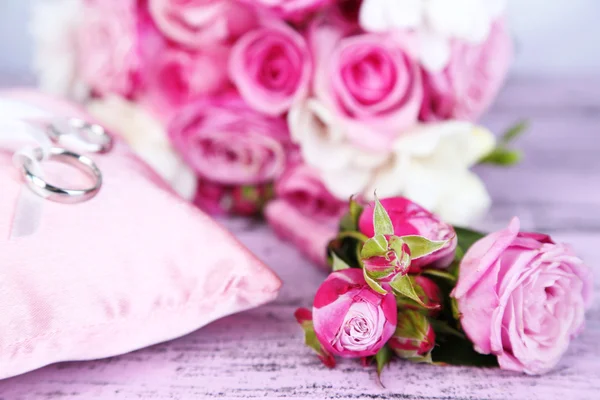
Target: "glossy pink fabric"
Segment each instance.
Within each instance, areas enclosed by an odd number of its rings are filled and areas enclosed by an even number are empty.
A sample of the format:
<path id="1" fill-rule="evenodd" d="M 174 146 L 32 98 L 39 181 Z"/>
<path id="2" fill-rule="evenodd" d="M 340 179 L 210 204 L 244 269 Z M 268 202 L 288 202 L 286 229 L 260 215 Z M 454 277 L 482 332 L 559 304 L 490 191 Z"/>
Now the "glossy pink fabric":
<path id="1" fill-rule="evenodd" d="M 173 194 L 160 179 L 118 139 L 114 150 L 106 155 L 92 155 L 104 175 L 104 185 L 97 198 L 74 206 L 44 201 L 40 228 L 31 236 L 8 240 L 16 200 L 23 188 L 20 176 L 11 163 L 10 152 L 0 151 L 0 378 L 10 377 L 59 361 L 96 359 L 117 355 L 187 334 L 221 317 L 263 304 L 275 298 L 281 283 L 275 274 L 213 220 Z M 18 93 L 10 95 L 61 114 L 85 116 L 77 108 L 31 93 Z"/>

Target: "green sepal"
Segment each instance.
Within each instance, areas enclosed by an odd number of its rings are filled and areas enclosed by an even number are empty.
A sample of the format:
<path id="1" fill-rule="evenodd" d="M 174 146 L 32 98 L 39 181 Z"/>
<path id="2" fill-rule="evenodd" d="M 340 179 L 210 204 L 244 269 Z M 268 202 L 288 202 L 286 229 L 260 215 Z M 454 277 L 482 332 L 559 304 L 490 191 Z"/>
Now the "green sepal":
<path id="1" fill-rule="evenodd" d="M 425 237 L 416 235 L 409 235 L 400 237 L 401 240 L 405 242 L 408 246 L 410 250 L 411 255 L 411 259 L 417 259 L 426 256 L 435 252 L 447 245 L 448 241 L 433 241 Z"/>
<path id="2" fill-rule="evenodd" d="M 380 234 L 376 234 L 375 236 L 367 240 L 364 244 L 361 250 L 361 258 L 366 259 L 377 256 L 386 256 L 388 249 L 388 242 L 385 236 Z"/>
<path id="3" fill-rule="evenodd" d="M 460 320 L 462 315 L 459 310 L 458 303 L 456 299 L 452 297 L 450 297 L 451 310 L 453 318 L 460 324 Z"/>
<path id="4" fill-rule="evenodd" d="M 367 270 L 363 268 L 364 279 L 371 289 L 380 294 L 385 295 L 388 293 L 377 281 L 368 274 Z"/>
<path id="5" fill-rule="evenodd" d="M 340 222 L 340 231 L 358 231 L 358 224 L 359 220 L 364 208 L 351 196 L 349 203 L 349 208 L 347 213 L 343 217 Z"/>
<path id="6" fill-rule="evenodd" d="M 373 221 L 374 231 L 375 235 L 393 235 L 394 231 L 392 222 L 387 212 L 375 194 L 375 205 L 373 217 Z"/>
<path id="7" fill-rule="evenodd" d="M 429 352 L 425 355 L 420 357 L 415 357 L 405 358 L 409 361 L 415 363 L 421 363 L 434 364 L 432 359 L 431 352 Z"/>
<path id="8" fill-rule="evenodd" d="M 332 269 L 335 273 L 335 271 L 339 271 L 351 268 L 347 263 L 340 258 L 333 252 L 331 252 L 332 264 Z"/>
<path id="9" fill-rule="evenodd" d="M 381 381 L 381 374 L 385 366 L 391 362 L 394 353 L 392 351 L 387 345 L 384 345 L 378 352 L 374 357 L 376 362 L 377 368 L 377 374 L 379 382 L 382 386 Z"/>
<path id="10" fill-rule="evenodd" d="M 296 311 L 295 316 L 305 334 L 305 344 L 313 350 L 315 351 L 319 358 L 327 367 L 332 368 L 335 366 L 335 360 L 333 356 L 325 350 L 317 338 L 312 320 L 312 313 L 308 310 L 303 308 Z"/>
<path id="11" fill-rule="evenodd" d="M 521 162 L 523 158 L 522 152 L 518 150 L 514 150 L 498 147 L 497 147 L 479 161 L 480 164 L 486 164 L 500 166 L 512 166 L 517 164 Z"/>
<path id="12" fill-rule="evenodd" d="M 391 281 L 390 285 L 394 291 L 398 295 L 403 296 L 415 302 L 419 305 L 427 309 L 435 308 L 426 305 L 421 299 L 415 289 L 412 281 L 410 275 L 398 275 Z"/>

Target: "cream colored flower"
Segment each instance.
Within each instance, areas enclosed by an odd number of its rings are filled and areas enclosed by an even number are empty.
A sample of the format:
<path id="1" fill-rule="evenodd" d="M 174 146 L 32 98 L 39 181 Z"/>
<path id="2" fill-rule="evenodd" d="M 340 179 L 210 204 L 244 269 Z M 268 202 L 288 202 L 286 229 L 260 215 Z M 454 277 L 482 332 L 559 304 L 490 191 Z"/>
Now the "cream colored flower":
<path id="1" fill-rule="evenodd" d="M 354 145 L 345 137 L 343 123 L 337 119 L 318 101 L 311 99 L 292 107 L 289 117 L 289 124 L 293 139 L 299 145 L 305 162 L 318 170 L 323 183 L 333 195 L 344 201 L 357 193 L 371 199 L 375 189 L 380 197 L 405 196 L 438 214 L 447 222 L 459 225 L 468 225 L 483 215 L 489 207 L 490 199 L 482 181 L 469 169 L 494 148 L 496 140 L 490 131 L 467 122 L 453 121 L 418 126 L 402 134 L 389 151 L 377 153 L 366 151 Z"/>
<path id="2" fill-rule="evenodd" d="M 89 94 L 89 88 L 77 73 L 77 47 L 75 42 L 78 26 L 83 20 L 82 9 L 83 0 L 35 0 L 33 6 L 30 27 L 35 43 L 34 68 L 37 74 L 39 86 L 42 91 L 80 101 L 86 99 Z"/>
<path id="3" fill-rule="evenodd" d="M 375 32 L 383 32 L 395 29 L 409 29 L 417 32 L 420 39 L 420 56 L 421 62 L 426 69 L 432 72 L 441 71 L 447 64 L 450 58 L 450 42 L 453 38 L 473 43 L 483 43 L 489 34 L 493 20 L 499 17 L 504 12 L 507 0 L 364 0 L 360 10 L 360 23 L 364 30 Z"/>
<path id="4" fill-rule="evenodd" d="M 103 99 L 91 101 L 88 105 L 88 111 L 109 129 L 119 133 L 122 137 L 142 159 L 148 163 L 156 172 L 172 186 L 174 190 L 184 198 L 190 200 L 195 196 L 197 181 L 195 174 L 182 160 L 170 144 L 162 124 L 149 113 L 137 105 L 117 96 L 109 96 Z"/>

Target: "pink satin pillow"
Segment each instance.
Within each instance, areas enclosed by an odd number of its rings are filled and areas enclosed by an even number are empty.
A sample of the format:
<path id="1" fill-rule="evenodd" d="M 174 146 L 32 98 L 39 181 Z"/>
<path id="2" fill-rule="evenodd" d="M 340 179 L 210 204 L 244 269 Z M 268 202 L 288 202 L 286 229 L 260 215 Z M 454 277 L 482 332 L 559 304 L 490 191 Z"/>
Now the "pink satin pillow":
<path id="1" fill-rule="evenodd" d="M 38 231 L 27 237 L 10 238 L 16 201 L 24 187 L 20 175 L 11 162 L 11 153 L 0 148 L 0 378 L 10 377 L 59 361 L 96 359 L 117 355 L 187 334 L 221 317 L 257 306 L 275 298 L 281 285 L 278 277 L 214 221 L 176 196 L 149 167 L 132 154 L 128 147 L 117 139 L 114 149 L 106 155 L 91 155 L 104 175 L 104 185 L 95 199 L 74 205 L 43 201 Z M 4 117 L 46 117 L 50 115 L 77 116 L 90 119 L 82 111 L 68 104 L 33 93 L 26 92 L 0 95 L 0 115 Z"/>

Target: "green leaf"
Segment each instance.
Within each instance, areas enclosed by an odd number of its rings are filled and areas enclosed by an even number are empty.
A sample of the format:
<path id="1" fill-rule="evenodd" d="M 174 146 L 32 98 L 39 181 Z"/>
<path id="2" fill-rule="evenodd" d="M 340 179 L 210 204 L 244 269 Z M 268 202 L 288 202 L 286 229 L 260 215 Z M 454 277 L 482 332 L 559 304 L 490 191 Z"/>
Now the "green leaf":
<path id="1" fill-rule="evenodd" d="M 374 291 L 383 295 L 385 295 L 388 293 L 378 282 L 368 275 L 367 271 L 363 268 L 364 279 L 370 287 Z"/>
<path id="2" fill-rule="evenodd" d="M 454 227 L 455 231 L 457 235 L 457 244 L 463 253 L 466 253 L 469 248 L 476 242 L 481 239 L 486 235 L 483 233 L 465 228 L 458 227 Z"/>
<path id="3" fill-rule="evenodd" d="M 422 302 L 419 296 L 414 287 L 411 279 L 409 275 L 398 275 L 391 281 L 390 285 L 394 291 L 398 294 L 408 298 L 414 301 L 424 308 L 431 308 Z"/>
<path id="4" fill-rule="evenodd" d="M 423 274 L 437 277 L 448 280 L 449 281 L 453 283 L 457 282 L 457 278 L 453 275 L 452 274 L 442 270 L 436 269 L 427 269 L 422 271 Z"/>
<path id="5" fill-rule="evenodd" d="M 459 310 L 457 301 L 455 298 L 451 297 L 450 296 L 450 300 L 452 315 L 452 316 L 460 325 L 461 314 Z"/>
<path id="6" fill-rule="evenodd" d="M 391 362 L 393 355 L 392 350 L 386 345 L 384 345 L 375 356 L 375 360 L 377 365 L 377 373 L 379 380 L 383 370 L 385 366 Z"/>
<path id="7" fill-rule="evenodd" d="M 376 256 L 386 256 L 388 249 L 388 244 L 387 240 L 384 235 L 380 234 L 376 234 L 373 238 L 367 240 L 364 244 L 361 251 L 361 258 L 366 259 Z"/>
<path id="8" fill-rule="evenodd" d="M 441 335 L 439 334 L 446 335 L 452 335 L 462 339 L 466 339 L 465 335 L 458 330 L 452 327 L 445 321 L 430 318 L 429 321 L 434 330 L 436 334 Z"/>
<path id="9" fill-rule="evenodd" d="M 384 235 L 393 235 L 394 233 L 393 225 L 389 216 L 387 212 L 382 205 L 375 194 L 375 206 L 374 210 L 373 219 L 374 231 L 377 236 L 379 234 Z"/>
<path id="10" fill-rule="evenodd" d="M 508 149 L 501 147 L 497 147 L 479 161 L 479 164 L 487 164 L 501 166 L 512 166 L 520 163 L 523 158 L 523 155 L 521 151 Z"/>
<path id="11" fill-rule="evenodd" d="M 411 254 L 411 259 L 415 259 L 423 257 L 433 253 L 444 247 L 449 241 L 433 241 L 421 236 L 412 235 L 410 236 L 405 236 L 399 237 L 409 246 Z"/>
<path id="12" fill-rule="evenodd" d="M 351 268 L 351 267 L 334 253 L 332 251 L 331 256 L 333 261 L 332 264 L 332 268 L 333 272 Z"/>
<path id="13" fill-rule="evenodd" d="M 522 120 L 517 123 L 508 129 L 502 136 L 499 141 L 501 146 L 503 147 L 507 145 L 523 133 L 529 128 L 529 120 Z"/>
<path id="14" fill-rule="evenodd" d="M 342 218 L 340 222 L 340 231 L 357 231 L 359 218 L 363 211 L 363 207 L 352 197 L 349 202 L 349 207 L 348 211 Z"/>

